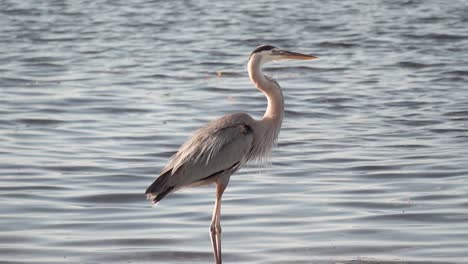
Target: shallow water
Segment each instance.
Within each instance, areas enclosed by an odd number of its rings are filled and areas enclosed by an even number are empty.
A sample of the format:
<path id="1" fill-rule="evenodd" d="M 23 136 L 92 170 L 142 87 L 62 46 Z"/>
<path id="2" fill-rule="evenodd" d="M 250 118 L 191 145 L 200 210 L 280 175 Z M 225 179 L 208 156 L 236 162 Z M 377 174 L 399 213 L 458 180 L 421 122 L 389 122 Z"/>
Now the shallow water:
<path id="1" fill-rule="evenodd" d="M 144 199 L 143 193 L 167 160 L 194 129 L 225 113 L 246 111 L 258 118 L 265 111 L 266 100 L 249 82 L 246 70 L 247 55 L 258 45 L 267 43 L 297 51 L 318 54 L 322 59 L 310 62 L 286 62 L 270 65 L 264 70 L 277 79 L 284 89 L 286 112 L 278 146 L 273 152 L 271 166 L 249 165 L 233 177 L 223 199 L 223 256 L 226 263 L 464 263 L 468 258 L 468 1 L 293 1 L 233 1 L 131 1 L 1 1 L 0 20 L 0 164 L 0 263 L 209 263 L 213 260 L 208 232 L 214 195 L 213 187 L 188 189 L 169 196 L 153 209 Z"/>

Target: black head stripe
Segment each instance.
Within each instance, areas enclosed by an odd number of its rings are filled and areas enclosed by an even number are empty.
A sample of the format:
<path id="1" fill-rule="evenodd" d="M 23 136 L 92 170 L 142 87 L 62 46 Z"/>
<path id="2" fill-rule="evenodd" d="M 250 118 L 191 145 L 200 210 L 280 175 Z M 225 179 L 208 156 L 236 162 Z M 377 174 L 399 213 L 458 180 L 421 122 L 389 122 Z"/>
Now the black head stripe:
<path id="1" fill-rule="evenodd" d="M 271 45 L 262 45 L 258 47 L 250 54 L 253 55 L 251 54 L 257 53 L 263 51 L 270 50 L 275 48 L 277 48 Z"/>

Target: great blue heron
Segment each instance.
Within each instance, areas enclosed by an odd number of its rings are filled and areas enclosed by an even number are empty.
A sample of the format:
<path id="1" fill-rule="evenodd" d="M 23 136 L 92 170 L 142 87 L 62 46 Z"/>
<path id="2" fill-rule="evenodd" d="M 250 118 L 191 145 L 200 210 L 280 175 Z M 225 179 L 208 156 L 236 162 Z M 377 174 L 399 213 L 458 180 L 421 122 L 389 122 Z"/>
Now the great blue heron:
<path id="1" fill-rule="evenodd" d="M 217 264 L 222 263 L 221 252 L 221 233 L 220 216 L 222 195 L 229 182 L 230 176 L 249 160 L 260 159 L 270 154 L 272 147 L 277 139 L 282 122 L 284 110 L 282 92 L 278 82 L 264 75 L 261 69 L 262 65 L 268 62 L 290 59 L 307 60 L 318 58 L 316 56 L 297 53 L 280 49 L 270 45 L 262 45 L 255 49 L 250 55 L 248 63 L 248 71 L 250 79 L 259 90 L 264 93 L 268 101 L 266 112 L 261 120 L 255 120 L 249 115 L 245 113 L 238 113 L 226 115 L 197 130 L 186 143 L 182 145 L 163 170 L 160 175 L 146 190 L 147 198 L 156 204 L 167 195 L 184 187 L 197 186 L 216 183 L 216 199 L 210 227 L 211 238 L 214 257 Z"/>

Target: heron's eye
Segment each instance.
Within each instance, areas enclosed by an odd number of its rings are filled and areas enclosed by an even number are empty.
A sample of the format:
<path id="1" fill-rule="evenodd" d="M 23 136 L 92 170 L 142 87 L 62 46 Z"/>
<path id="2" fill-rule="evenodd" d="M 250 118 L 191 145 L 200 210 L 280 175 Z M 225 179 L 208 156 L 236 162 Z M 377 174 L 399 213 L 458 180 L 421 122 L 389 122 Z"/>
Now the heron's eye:
<path id="1" fill-rule="evenodd" d="M 280 53 L 280 50 L 275 48 L 276 49 L 272 49 L 271 52 L 272 55 L 280 55 L 281 51 Z"/>

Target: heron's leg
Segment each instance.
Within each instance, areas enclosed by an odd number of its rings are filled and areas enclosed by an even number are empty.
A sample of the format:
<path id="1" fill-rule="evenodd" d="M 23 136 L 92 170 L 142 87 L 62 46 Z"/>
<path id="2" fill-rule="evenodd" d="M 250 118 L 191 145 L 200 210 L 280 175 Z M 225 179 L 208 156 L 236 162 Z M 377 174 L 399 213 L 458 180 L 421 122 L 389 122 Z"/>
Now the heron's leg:
<path id="1" fill-rule="evenodd" d="M 216 264 L 222 264 L 221 249 L 221 231 L 222 233 L 220 221 L 221 211 L 221 202 L 223 193 L 226 188 L 229 181 L 229 176 L 222 176 L 217 179 L 216 184 L 216 194 L 215 207 L 214 207 L 212 219 L 210 227 L 212 246 L 213 244 L 213 252 Z"/>
<path id="2" fill-rule="evenodd" d="M 216 223 L 217 213 L 218 203 L 219 205 L 218 199 L 216 199 L 212 217 L 210 228 L 210 235 L 213 249 L 213 253 L 215 261 L 216 264 L 219 264 L 219 258 L 217 242 L 216 235 Z"/>

